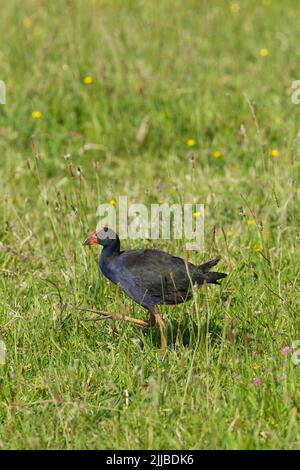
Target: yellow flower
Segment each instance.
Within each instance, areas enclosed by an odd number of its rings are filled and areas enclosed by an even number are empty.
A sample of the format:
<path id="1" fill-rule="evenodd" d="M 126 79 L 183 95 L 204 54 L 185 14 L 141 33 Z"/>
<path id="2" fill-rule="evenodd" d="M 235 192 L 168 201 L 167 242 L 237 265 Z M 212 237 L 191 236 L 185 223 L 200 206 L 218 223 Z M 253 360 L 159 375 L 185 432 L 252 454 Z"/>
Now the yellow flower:
<path id="1" fill-rule="evenodd" d="M 267 48 L 262 48 L 260 51 L 260 56 L 263 57 L 267 57 L 269 54 L 269 52 Z"/>
<path id="2" fill-rule="evenodd" d="M 24 28 L 29 29 L 31 28 L 33 23 L 31 19 L 32 18 L 27 17 L 23 19 L 23 24 Z"/>
<path id="3" fill-rule="evenodd" d="M 234 234 L 234 232 L 232 231 L 228 231 L 226 234 L 227 237 L 232 237 Z"/>
<path id="4" fill-rule="evenodd" d="M 93 83 L 93 78 L 90 76 L 85 76 L 83 80 L 84 84 L 89 85 Z"/>
<path id="5" fill-rule="evenodd" d="M 254 364 L 253 367 L 253 369 L 257 370 L 261 368 L 262 367 L 258 364 Z"/>
<path id="6" fill-rule="evenodd" d="M 239 3 L 232 3 L 230 6 L 230 11 L 233 13 L 238 13 L 240 11 L 240 7 Z"/>
<path id="7" fill-rule="evenodd" d="M 191 138 L 186 141 L 186 145 L 189 147 L 192 147 L 196 145 L 196 140 L 192 138 Z"/>
<path id="8" fill-rule="evenodd" d="M 279 156 L 279 150 L 277 149 L 272 149 L 270 153 L 272 157 L 273 157 L 275 158 Z"/>
<path id="9" fill-rule="evenodd" d="M 213 157 L 216 158 L 220 158 L 222 155 L 223 154 L 219 151 L 214 151 L 213 153 Z"/>
<path id="10" fill-rule="evenodd" d="M 201 216 L 201 212 L 199 211 L 195 211 L 194 213 L 193 211 L 193 217 L 195 218 L 199 218 L 197 217 Z"/>
<path id="11" fill-rule="evenodd" d="M 248 225 L 249 227 L 252 226 L 256 225 L 256 223 L 255 219 L 249 219 L 248 221 Z"/>
<path id="12" fill-rule="evenodd" d="M 261 252 L 261 248 L 257 245 L 254 245 L 252 249 L 253 253 L 260 253 Z"/>
<path id="13" fill-rule="evenodd" d="M 31 115 L 33 119 L 40 119 L 42 116 L 42 112 L 38 111 L 33 111 Z"/>
<path id="14" fill-rule="evenodd" d="M 113 198 L 109 200 L 109 204 L 113 206 L 116 206 L 117 202 L 114 198 Z"/>

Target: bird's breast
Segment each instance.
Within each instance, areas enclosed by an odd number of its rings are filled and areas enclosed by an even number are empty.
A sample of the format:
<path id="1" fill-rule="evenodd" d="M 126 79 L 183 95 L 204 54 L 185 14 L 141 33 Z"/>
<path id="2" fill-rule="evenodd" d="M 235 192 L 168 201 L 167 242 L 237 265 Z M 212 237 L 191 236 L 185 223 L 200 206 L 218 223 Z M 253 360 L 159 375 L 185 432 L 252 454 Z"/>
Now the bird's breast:
<path id="1" fill-rule="evenodd" d="M 118 277 L 119 272 L 116 261 L 115 257 L 111 257 L 103 256 L 103 252 L 99 258 L 99 267 L 102 274 L 114 283 L 118 283 L 119 281 Z"/>

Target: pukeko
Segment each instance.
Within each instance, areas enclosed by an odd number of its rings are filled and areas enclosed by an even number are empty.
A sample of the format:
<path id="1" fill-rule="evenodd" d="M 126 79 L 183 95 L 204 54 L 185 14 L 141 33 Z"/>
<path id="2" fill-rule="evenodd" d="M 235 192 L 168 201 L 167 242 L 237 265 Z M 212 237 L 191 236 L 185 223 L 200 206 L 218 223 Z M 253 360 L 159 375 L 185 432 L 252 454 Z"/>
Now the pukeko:
<path id="1" fill-rule="evenodd" d="M 94 232 L 84 241 L 83 245 L 99 244 L 104 246 L 99 258 L 100 271 L 112 282 L 119 285 L 132 299 L 150 312 L 150 318 L 148 322 L 120 314 L 82 308 L 81 310 L 90 311 L 101 315 L 90 320 L 95 321 L 110 318 L 114 320 L 121 319 L 144 326 L 160 325 L 161 346 L 164 350 L 166 346 L 165 325 L 156 307 L 160 304 L 178 304 L 192 298 L 192 285 L 201 285 L 205 283 L 219 284 L 219 280 L 225 277 L 225 273 L 209 271 L 219 262 L 220 258 L 216 258 L 199 266 L 186 262 L 182 259 L 165 252 L 154 249 L 141 249 L 125 251 L 120 251 L 120 241 L 118 235 L 112 230 L 106 227 Z"/>

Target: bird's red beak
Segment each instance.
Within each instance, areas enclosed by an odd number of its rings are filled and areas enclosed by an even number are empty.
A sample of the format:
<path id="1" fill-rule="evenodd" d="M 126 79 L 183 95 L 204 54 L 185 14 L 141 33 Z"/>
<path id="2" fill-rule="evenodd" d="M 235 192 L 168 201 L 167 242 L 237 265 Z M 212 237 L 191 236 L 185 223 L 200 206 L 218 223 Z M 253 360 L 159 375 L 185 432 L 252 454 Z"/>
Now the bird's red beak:
<path id="1" fill-rule="evenodd" d="M 83 245 L 89 245 L 96 244 L 98 243 L 97 238 L 96 232 L 93 232 L 83 243 Z"/>

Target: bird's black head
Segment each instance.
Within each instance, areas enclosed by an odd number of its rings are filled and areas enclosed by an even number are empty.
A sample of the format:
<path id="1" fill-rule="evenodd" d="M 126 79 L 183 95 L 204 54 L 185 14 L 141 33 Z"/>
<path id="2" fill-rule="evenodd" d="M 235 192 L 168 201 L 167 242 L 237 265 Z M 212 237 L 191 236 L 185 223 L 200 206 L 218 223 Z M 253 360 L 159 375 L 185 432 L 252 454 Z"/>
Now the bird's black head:
<path id="1" fill-rule="evenodd" d="M 93 232 L 83 243 L 83 245 L 87 245 L 98 244 L 102 245 L 103 247 L 110 246 L 119 246 L 119 238 L 117 234 L 111 229 L 107 227 L 103 227 L 105 228 L 100 228 Z"/>

